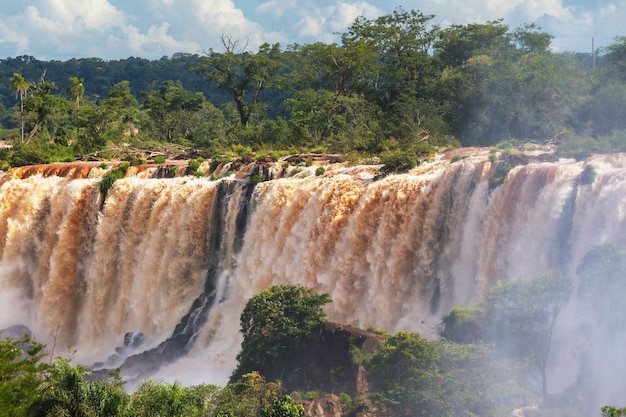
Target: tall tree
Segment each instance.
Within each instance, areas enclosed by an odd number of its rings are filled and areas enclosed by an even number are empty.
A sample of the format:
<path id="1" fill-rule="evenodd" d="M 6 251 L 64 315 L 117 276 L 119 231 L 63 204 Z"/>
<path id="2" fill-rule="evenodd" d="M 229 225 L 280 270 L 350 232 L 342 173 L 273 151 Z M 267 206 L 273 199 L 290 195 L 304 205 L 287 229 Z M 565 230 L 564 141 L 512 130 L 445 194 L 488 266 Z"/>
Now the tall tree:
<path id="1" fill-rule="evenodd" d="M 191 122 L 193 115 L 201 110 L 205 102 L 204 96 L 200 93 L 194 93 L 183 88 L 181 81 L 165 81 L 159 88 L 155 88 L 143 93 L 143 108 L 147 110 L 149 116 L 152 120 L 156 129 L 161 131 L 167 142 L 171 142 L 178 137 L 186 138 L 191 130 L 195 127 Z"/>
<path id="2" fill-rule="evenodd" d="M 45 81 L 45 70 L 41 76 L 39 81 L 34 84 L 32 93 L 25 101 L 25 109 L 35 114 L 35 118 L 34 125 L 23 143 L 29 143 L 38 131 L 48 116 L 55 112 L 63 111 L 64 112 L 68 110 L 69 104 L 67 100 L 57 95 L 52 94 L 51 91 L 57 88 L 55 83 L 50 81 Z"/>
<path id="3" fill-rule="evenodd" d="M 415 10 L 408 11 L 398 8 L 391 13 L 372 20 L 362 17 L 357 18 L 342 37 L 344 44 L 349 44 L 361 41 L 375 48 L 377 56 L 378 70 L 370 80 L 370 90 L 375 96 L 379 103 L 387 110 L 392 111 L 393 103 L 405 96 L 422 97 L 428 94 L 428 85 L 435 74 L 435 68 L 429 52 L 440 31 L 440 26 L 431 22 L 435 15 L 427 15 Z"/>
<path id="4" fill-rule="evenodd" d="M 485 299 L 485 317 L 487 324 L 487 338 L 495 342 L 499 350 L 515 358 L 530 360 L 534 370 L 533 376 L 537 382 L 543 399 L 547 398 L 547 371 L 548 361 L 554 327 L 557 318 L 569 299 L 573 282 L 570 277 L 555 271 L 551 271 L 539 277 L 528 280 L 522 279 L 502 280 L 490 290 Z"/>
<path id="5" fill-rule="evenodd" d="M 257 53 L 253 54 L 246 51 L 247 43 L 242 45 L 237 41 L 225 35 L 221 37 L 224 53 L 217 53 L 211 48 L 206 53 L 207 57 L 204 62 L 194 68 L 194 71 L 201 73 L 210 81 L 214 82 L 219 88 L 228 92 L 234 101 L 242 125 L 248 126 L 252 114 L 260 100 L 260 95 L 266 88 L 276 86 L 277 74 L 283 65 L 280 60 L 281 53 L 279 44 L 270 45 L 266 43 L 260 46 Z"/>
<path id="6" fill-rule="evenodd" d="M 317 43 L 301 46 L 296 44 L 291 51 L 293 69 L 286 84 L 294 89 L 294 95 L 285 101 L 291 112 L 291 122 L 303 137 L 310 136 L 319 141 L 329 138 L 339 126 L 348 126 L 355 120 L 359 119 L 359 126 L 366 126 L 368 123 L 361 123 L 369 117 L 360 118 L 361 109 L 365 108 L 362 94 L 373 73 L 377 53 L 373 47 L 362 40 L 348 40 L 342 45 Z"/>
<path id="7" fill-rule="evenodd" d="M 579 293 L 584 296 L 584 300 L 588 303 L 594 318 L 594 327 L 601 329 L 608 334 L 609 340 L 613 341 L 622 336 L 626 327 L 626 300 L 623 295 L 626 291 L 626 280 L 623 275 L 626 268 L 626 251 L 613 245 L 601 245 L 593 248 L 585 255 L 576 271 L 582 280 L 579 286 Z"/>
<path id="8" fill-rule="evenodd" d="M 68 95 L 73 101 L 77 107 L 80 107 L 80 101 L 84 94 L 85 89 L 84 84 L 84 80 L 76 77 L 70 77 L 69 79 L 71 83 L 70 86 L 68 86 L 66 91 Z"/>
<path id="9" fill-rule="evenodd" d="M 311 340 L 313 330 L 325 321 L 326 317 L 322 307 L 331 301 L 329 294 L 317 294 L 311 289 L 296 285 L 278 285 L 267 289 L 251 298 L 246 305 L 240 317 L 241 331 L 243 335 L 241 350 L 237 357 L 238 365 L 230 380 L 236 380 L 244 374 L 257 370 L 261 375 L 269 380 L 281 379 L 284 371 L 299 347 Z"/>
<path id="10" fill-rule="evenodd" d="M 66 92 L 76 107 L 76 116 L 75 121 L 77 129 L 77 135 L 80 135 L 80 120 L 79 115 L 80 101 L 84 94 L 85 89 L 84 84 L 84 80 L 76 77 L 69 77 L 71 84 L 67 87 Z"/>
<path id="11" fill-rule="evenodd" d="M 44 345 L 37 343 L 26 336 L 19 340 L 14 340 L 10 338 L 0 341 L 0 417 L 24 417 L 29 406 L 36 397 L 45 377 L 48 366 L 40 361 L 45 354 Z"/>
<path id="12" fill-rule="evenodd" d="M 24 79 L 22 75 L 18 73 L 14 73 L 9 82 L 9 87 L 15 90 L 16 98 L 19 97 L 20 101 L 20 113 L 21 135 L 21 141 L 24 142 L 24 100 L 30 87 L 30 83 Z"/>

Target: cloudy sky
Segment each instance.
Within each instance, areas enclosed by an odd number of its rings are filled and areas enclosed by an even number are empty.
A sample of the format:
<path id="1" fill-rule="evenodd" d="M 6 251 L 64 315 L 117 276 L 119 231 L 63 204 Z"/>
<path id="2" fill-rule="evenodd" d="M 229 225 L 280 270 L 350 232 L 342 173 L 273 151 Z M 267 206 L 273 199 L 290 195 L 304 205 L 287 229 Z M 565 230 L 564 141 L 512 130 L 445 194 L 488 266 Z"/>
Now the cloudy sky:
<path id="1" fill-rule="evenodd" d="M 623 22 L 626 17 L 626 0 L 366 0 L 0 0 L 0 58 L 30 55 L 42 60 L 66 60 L 71 58 L 98 57 L 106 60 L 127 58 L 131 56 L 154 59 L 180 52 L 196 53 L 213 48 L 220 50 L 220 35 L 226 34 L 235 39 L 246 40 L 252 51 L 262 42 L 287 44 L 336 41 L 333 33 L 345 31 L 357 16 L 362 15 L 371 18 L 390 13 L 397 7 L 435 15 L 434 21 L 442 25 L 452 24 L 481 23 L 500 18 L 512 29 L 524 23 L 536 22 L 547 32 L 555 36 L 554 50 L 589 52 L 594 37 L 596 47 L 610 44 L 615 37 L 626 35 Z"/>

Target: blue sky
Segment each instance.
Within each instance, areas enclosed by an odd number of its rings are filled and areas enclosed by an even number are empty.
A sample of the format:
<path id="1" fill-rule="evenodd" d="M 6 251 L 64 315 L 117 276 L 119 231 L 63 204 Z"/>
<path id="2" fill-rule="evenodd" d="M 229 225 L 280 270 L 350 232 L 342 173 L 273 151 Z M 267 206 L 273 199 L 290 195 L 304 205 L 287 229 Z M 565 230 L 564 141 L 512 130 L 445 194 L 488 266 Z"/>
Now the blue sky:
<path id="1" fill-rule="evenodd" d="M 98 57 L 106 60 L 127 58 L 131 56 L 155 59 L 178 52 L 197 53 L 213 48 L 220 51 L 220 36 L 224 34 L 246 42 L 251 51 L 263 42 L 287 44 L 336 41 L 335 33 L 344 31 L 360 15 L 371 18 L 390 13 L 397 7 L 435 15 L 434 21 L 444 26 L 450 24 L 482 23 L 500 18 L 512 29 L 526 23 L 536 22 L 547 32 L 556 37 L 552 45 L 555 50 L 589 52 L 594 37 L 596 47 L 607 45 L 617 36 L 626 36 L 623 22 L 626 18 L 626 0 L 420 0 L 260 0 L 0 0 L 0 58 L 30 55 L 43 60 L 66 60 L 71 58 Z"/>

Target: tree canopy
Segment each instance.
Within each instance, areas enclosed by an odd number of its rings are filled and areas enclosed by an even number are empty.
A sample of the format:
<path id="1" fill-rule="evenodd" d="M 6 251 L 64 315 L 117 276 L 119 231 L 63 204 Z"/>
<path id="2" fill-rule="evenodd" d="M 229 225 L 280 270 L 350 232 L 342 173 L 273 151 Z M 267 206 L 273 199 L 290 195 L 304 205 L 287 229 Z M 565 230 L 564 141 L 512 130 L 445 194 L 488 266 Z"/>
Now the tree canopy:
<path id="1" fill-rule="evenodd" d="M 301 346 L 314 337 L 314 330 L 326 321 L 326 316 L 323 310 L 323 306 L 331 301 L 329 294 L 318 294 L 308 288 L 296 285 L 275 285 L 252 297 L 246 305 L 240 317 L 241 331 L 243 338 L 241 350 L 237 357 L 238 365 L 230 380 L 235 380 L 246 373 L 257 371 L 268 380 L 281 379 L 283 373 L 293 356 Z"/>

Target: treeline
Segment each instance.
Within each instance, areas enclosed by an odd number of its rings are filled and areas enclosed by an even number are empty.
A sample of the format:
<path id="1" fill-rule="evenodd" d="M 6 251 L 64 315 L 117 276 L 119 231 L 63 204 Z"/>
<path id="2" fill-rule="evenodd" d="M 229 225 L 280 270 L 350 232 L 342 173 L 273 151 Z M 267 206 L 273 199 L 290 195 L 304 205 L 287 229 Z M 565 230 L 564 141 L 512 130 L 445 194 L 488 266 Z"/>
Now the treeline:
<path id="1" fill-rule="evenodd" d="M 210 49 L 200 54 L 179 54 L 154 61 L 137 58 L 108 62 L 95 58 L 45 62 L 26 56 L 3 60 L 0 65 L 2 104 L 0 114 L 5 129 L 1 136 L 18 144 L 36 144 L 41 152 L 31 152 L 28 158 L 14 158 L 6 150 L 0 158 L 18 163 L 35 162 L 39 159 L 60 159 L 118 148 L 122 144 L 133 144 L 139 147 L 175 144 L 194 148 L 258 150 L 308 148 L 361 156 L 402 151 L 418 156 L 431 151 L 433 146 L 486 146 L 511 140 L 574 144 L 569 151 L 578 155 L 604 147 L 608 151 L 623 150 L 626 132 L 626 37 L 617 37 L 616 42 L 600 50 L 594 61 L 591 54 L 557 53 L 550 51 L 552 36 L 533 23 L 511 29 L 500 20 L 441 28 L 432 16 L 413 10 L 398 10 L 375 19 L 357 18 L 336 44 L 261 45 L 256 52 L 250 52 L 244 41 L 223 35 L 221 51 Z"/>

